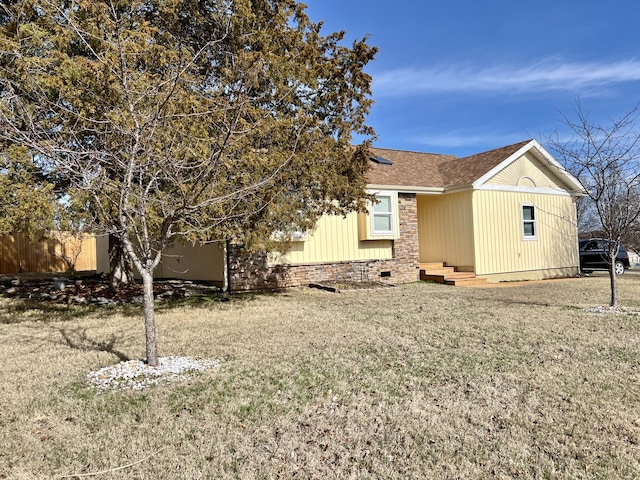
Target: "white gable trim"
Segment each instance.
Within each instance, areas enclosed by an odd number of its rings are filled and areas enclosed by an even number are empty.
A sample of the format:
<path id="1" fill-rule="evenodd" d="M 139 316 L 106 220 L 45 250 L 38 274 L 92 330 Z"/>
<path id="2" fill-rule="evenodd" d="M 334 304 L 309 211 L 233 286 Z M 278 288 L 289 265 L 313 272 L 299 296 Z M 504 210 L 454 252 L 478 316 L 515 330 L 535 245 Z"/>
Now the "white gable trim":
<path id="1" fill-rule="evenodd" d="M 486 183 L 497 174 L 526 153 L 530 151 L 547 165 L 550 170 L 555 172 L 568 187 L 568 191 L 573 194 L 582 196 L 588 194 L 582 184 L 561 165 L 547 150 L 535 140 L 532 140 L 477 180 L 472 183 L 474 189 L 488 189 Z"/>

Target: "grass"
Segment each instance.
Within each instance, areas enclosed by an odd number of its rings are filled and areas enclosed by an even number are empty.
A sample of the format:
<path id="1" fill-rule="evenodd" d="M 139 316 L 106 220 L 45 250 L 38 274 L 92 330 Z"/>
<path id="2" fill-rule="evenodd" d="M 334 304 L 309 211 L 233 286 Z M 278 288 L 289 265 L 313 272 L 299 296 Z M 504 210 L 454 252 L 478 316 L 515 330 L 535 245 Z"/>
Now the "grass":
<path id="1" fill-rule="evenodd" d="M 640 316 L 585 313 L 584 308 L 608 303 L 608 277 L 595 277 L 494 288 L 456 288 L 423 283 L 382 290 L 333 293 L 311 289 L 292 290 L 281 294 L 235 297 L 231 302 L 207 301 L 161 309 L 158 316 L 161 354 L 216 358 L 222 360 L 223 370 L 204 372 L 185 382 L 170 383 L 138 392 L 97 393 L 87 386 L 86 373 L 122 359 L 144 357 L 142 319 L 131 310 L 53 309 L 0 300 L 0 479 L 80 478 L 69 475 L 106 472 L 91 478 L 188 479 L 209 478 L 404 478 L 640 479 Z M 623 306 L 640 310 L 640 276 L 626 275 L 618 279 Z"/>

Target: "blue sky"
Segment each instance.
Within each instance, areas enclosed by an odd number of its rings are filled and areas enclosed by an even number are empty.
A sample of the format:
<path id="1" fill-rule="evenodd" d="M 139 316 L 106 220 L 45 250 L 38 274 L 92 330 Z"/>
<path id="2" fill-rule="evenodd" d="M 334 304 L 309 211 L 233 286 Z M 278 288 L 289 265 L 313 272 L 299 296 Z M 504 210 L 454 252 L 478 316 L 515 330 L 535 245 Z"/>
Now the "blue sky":
<path id="1" fill-rule="evenodd" d="M 376 58 L 366 69 L 374 78 L 373 95 L 375 103 L 368 121 L 378 134 L 375 146 L 464 156 L 535 137 L 545 145 L 545 139 L 557 129 L 562 137 L 570 134 L 562 122 L 563 114 L 572 117 L 577 98 L 593 119 L 606 124 L 610 118 L 619 118 L 640 101 L 640 3 L 636 0 L 541 0 L 534 2 L 521 2 L 517 0 L 398 0 L 394 2 L 377 0 L 303 0 L 308 6 L 307 12 L 314 21 L 325 21 L 323 33 L 346 29 L 348 42 L 369 34 L 369 43 L 381 49 Z"/>

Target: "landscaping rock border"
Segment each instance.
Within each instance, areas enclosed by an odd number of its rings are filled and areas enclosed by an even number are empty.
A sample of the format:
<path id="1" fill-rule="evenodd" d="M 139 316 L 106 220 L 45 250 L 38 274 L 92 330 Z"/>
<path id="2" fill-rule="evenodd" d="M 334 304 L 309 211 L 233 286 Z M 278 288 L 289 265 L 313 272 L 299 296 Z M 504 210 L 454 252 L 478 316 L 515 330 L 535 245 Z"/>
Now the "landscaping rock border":
<path id="1" fill-rule="evenodd" d="M 141 304 L 143 300 L 142 285 L 138 283 L 113 288 L 106 276 L 96 275 L 79 277 L 44 277 L 22 276 L 0 278 L 0 296 L 18 299 L 65 304 L 94 305 Z M 177 300 L 195 295 L 204 295 L 222 293 L 221 289 L 210 282 L 202 282 L 183 280 L 155 280 L 154 285 L 154 295 L 157 302 Z"/>

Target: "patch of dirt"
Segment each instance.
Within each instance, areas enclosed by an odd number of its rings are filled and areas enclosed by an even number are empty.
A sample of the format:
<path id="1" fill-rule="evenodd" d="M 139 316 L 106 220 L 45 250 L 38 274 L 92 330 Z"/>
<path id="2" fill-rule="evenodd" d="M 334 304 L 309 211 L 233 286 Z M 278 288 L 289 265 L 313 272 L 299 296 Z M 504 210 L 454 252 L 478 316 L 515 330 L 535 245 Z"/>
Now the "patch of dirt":
<path id="1" fill-rule="evenodd" d="M 72 277 L 66 277 L 59 275 L 36 276 L 30 275 L 11 276 L 3 275 L 0 279 L 0 296 L 11 298 L 26 299 L 43 302 L 87 304 L 143 303 L 143 297 L 142 285 L 138 283 L 113 288 L 110 284 L 108 277 L 99 275 Z M 157 300 L 175 300 L 199 294 L 207 294 L 220 293 L 222 289 L 208 282 L 200 282 L 181 280 L 155 280 L 154 285 L 154 295 Z"/>
<path id="2" fill-rule="evenodd" d="M 327 281 L 320 283 L 312 283 L 308 287 L 320 289 L 336 293 L 340 293 L 341 291 L 356 290 L 366 290 L 388 288 L 392 288 L 396 285 L 381 282 L 365 281 L 361 282 L 351 281 Z"/>

